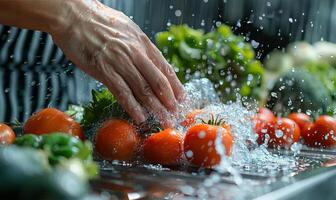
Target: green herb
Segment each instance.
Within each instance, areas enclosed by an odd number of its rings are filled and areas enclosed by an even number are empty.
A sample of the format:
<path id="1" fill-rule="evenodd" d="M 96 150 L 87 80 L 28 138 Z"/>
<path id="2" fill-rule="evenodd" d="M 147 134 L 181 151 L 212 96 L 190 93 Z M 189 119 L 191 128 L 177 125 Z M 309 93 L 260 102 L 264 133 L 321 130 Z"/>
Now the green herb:
<path id="1" fill-rule="evenodd" d="M 129 119 L 130 119 L 123 109 L 122 108 L 118 103 L 113 95 L 106 89 L 102 89 L 101 91 L 93 90 L 92 91 L 92 99 L 90 103 L 86 106 L 84 106 L 84 111 L 82 123 L 85 129 L 89 129 L 93 127 L 98 123 L 102 122 L 110 118 Z"/>

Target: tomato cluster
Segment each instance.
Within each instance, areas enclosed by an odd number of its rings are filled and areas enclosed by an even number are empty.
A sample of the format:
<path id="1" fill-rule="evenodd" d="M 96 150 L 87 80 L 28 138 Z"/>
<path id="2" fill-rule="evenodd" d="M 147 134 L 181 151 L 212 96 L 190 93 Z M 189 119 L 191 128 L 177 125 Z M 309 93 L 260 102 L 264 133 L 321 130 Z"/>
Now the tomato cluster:
<path id="1" fill-rule="evenodd" d="M 336 119 L 332 117 L 324 115 L 319 116 L 314 123 L 309 116 L 303 113 L 292 113 L 286 118 L 275 117 L 273 113 L 269 109 L 265 108 L 260 108 L 257 114 L 254 118 L 255 125 L 254 129 L 258 136 L 257 140 L 258 144 L 262 144 L 267 143 L 269 147 L 278 148 L 289 148 L 293 143 L 298 142 L 301 137 L 305 145 L 312 147 L 316 147 L 329 148 L 336 146 Z"/>
<path id="2" fill-rule="evenodd" d="M 112 160 L 119 160 L 128 161 L 133 159 L 140 153 L 143 157 L 144 161 L 155 164 L 170 165 L 179 165 L 184 159 L 195 166 L 206 167 L 211 167 L 217 165 L 220 161 L 220 156 L 215 147 L 217 138 L 219 138 L 225 149 L 225 155 L 229 156 L 231 154 L 233 143 L 233 139 L 229 125 L 215 123 L 211 124 L 201 123 L 195 124 L 195 119 L 196 115 L 202 113 L 199 109 L 187 115 L 187 124 L 185 119 L 181 124 L 189 127 L 184 137 L 175 129 L 169 128 L 153 133 L 142 141 L 135 129 L 131 124 L 124 120 L 114 119 L 107 121 L 98 131 L 96 137 L 96 149 L 98 153 L 103 159 Z"/>
<path id="3" fill-rule="evenodd" d="M 95 149 L 98 155 L 103 159 L 110 160 L 131 161 L 140 157 L 145 161 L 149 163 L 167 165 L 177 165 L 184 161 L 199 167 L 211 167 L 218 165 L 223 155 L 227 156 L 231 155 L 234 139 L 229 126 L 216 116 L 203 110 L 194 110 L 186 115 L 184 120 L 181 124 L 186 130 L 186 134 L 182 134 L 177 130 L 170 128 L 158 131 L 145 138 L 141 137 L 138 131 L 139 129 L 128 121 L 121 119 L 111 119 L 104 122 L 97 130 L 94 139 Z M 307 146 L 314 147 L 330 148 L 336 146 L 336 119 L 329 116 L 322 115 L 313 122 L 309 116 L 303 113 L 292 113 L 286 118 L 276 117 L 268 108 L 260 108 L 259 111 L 253 119 L 255 123 L 255 131 L 258 135 L 257 144 L 266 144 L 270 147 L 275 148 L 290 148 L 293 143 L 298 142 L 301 138 Z M 23 130 L 23 134 L 34 134 L 38 135 L 59 132 L 67 133 L 84 140 L 83 131 L 80 124 L 70 116 L 63 112 L 53 108 L 46 108 L 32 115 L 24 125 Z M 15 133 L 10 127 L 4 124 L 0 124 L 0 144 L 11 144 L 15 139 Z M 210 119 L 206 122 L 203 120 L 196 120 L 201 116 L 203 117 L 210 114 Z"/>
<path id="4" fill-rule="evenodd" d="M 196 116 L 205 112 L 201 110 L 195 110 L 187 114 L 181 125 L 188 128 L 184 138 L 176 129 L 168 128 L 151 134 L 146 138 L 141 137 L 137 128 L 131 123 L 122 119 L 111 119 L 103 122 L 97 130 L 94 138 L 93 138 L 97 155 L 106 160 L 110 160 L 131 161 L 141 156 L 144 161 L 155 164 L 170 165 L 178 165 L 184 160 L 196 166 L 209 167 L 216 165 L 220 162 L 220 155 L 217 151 L 216 145 L 217 139 L 223 145 L 226 156 L 230 156 L 233 144 L 233 138 L 229 126 L 223 123 L 212 115 L 212 119 L 208 122 L 196 123 Z M 84 135 L 80 124 L 73 119 L 72 117 L 61 111 L 53 108 L 47 108 L 39 111 L 31 116 L 23 126 L 23 134 L 32 134 L 39 135 L 57 132 L 67 133 L 84 140 Z M 15 139 L 15 133 L 10 127 L 4 124 L 0 124 L 0 142 L 3 144 L 12 144 Z"/>

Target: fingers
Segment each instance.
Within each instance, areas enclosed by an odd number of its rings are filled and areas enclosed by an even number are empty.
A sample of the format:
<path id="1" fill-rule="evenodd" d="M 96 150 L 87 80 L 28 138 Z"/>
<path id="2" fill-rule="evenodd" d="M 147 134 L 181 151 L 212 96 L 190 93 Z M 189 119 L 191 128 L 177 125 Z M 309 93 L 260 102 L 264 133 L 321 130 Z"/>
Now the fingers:
<path id="1" fill-rule="evenodd" d="M 160 101 L 153 92 L 151 87 L 147 81 L 143 77 L 136 67 L 125 59 L 124 61 L 124 65 L 116 68 L 116 70 L 124 80 L 129 87 L 133 92 L 133 94 L 142 104 L 144 106 L 152 113 L 157 117 L 161 124 L 165 127 L 171 127 L 173 126 L 170 115 Z"/>
<path id="2" fill-rule="evenodd" d="M 111 78 L 106 83 L 106 85 L 116 98 L 118 102 L 125 110 L 135 122 L 139 124 L 140 123 L 144 122 L 147 118 L 147 114 L 139 103 L 135 98 L 131 90 L 127 84 L 122 78 L 120 75 L 114 72 L 110 72 Z"/>
<path id="3" fill-rule="evenodd" d="M 153 63 L 148 57 L 138 52 L 136 60 L 138 61 L 136 66 L 139 72 L 140 72 L 150 85 L 153 91 L 164 106 L 170 110 L 170 111 L 175 112 L 177 111 L 177 102 L 175 97 L 174 92 L 170 84 L 170 83 L 166 77 Z"/>
<path id="4" fill-rule="evenodd" d="M 156 47 L 149 39 L 147 36 L 146 38 L 144 38 L 147 48 L 147 53 L 150 57 L 155 66 L 165 75 L 169 82 L 172 88 L 175 95 L 176 99 L 180 101 L 184 98 L 185 94 L 183 86 L 177 76 L 173 68 L 167 61 L 162 54 Z"/>

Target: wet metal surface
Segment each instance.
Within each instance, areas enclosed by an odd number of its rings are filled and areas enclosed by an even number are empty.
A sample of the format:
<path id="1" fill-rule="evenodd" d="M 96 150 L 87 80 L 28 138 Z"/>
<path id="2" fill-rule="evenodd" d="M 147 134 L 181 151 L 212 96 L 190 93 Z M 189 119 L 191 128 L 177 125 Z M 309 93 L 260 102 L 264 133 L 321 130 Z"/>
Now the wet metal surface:
<path id="1" fill-rule="evenodd" d="M 275 169 L 271 167 L 271 172 L 269 166 L 265 167 L 256 165 L 240 166 L 238 167 L 243 179 L 243 184 L 237 186 L 229 174 L 220 174 L 220 182 L 211 187 L 207 188 L 208 198 L 213 199 L 317 199 L 335 199 L 336 195 L 336 151 L 331 150 L 309 149 L 302 149 L 298 155 L 295 155 L 295 165 L 290 167 L 290 169 Z M 156 166 L 146 165 L 139 165 L 135 166 L 106 163 L 101 167 L 101 179 L 92 182 L 92 187 L 97 191 L 111 194 L 111 199 L 115 198 L 122 199 L 200 199 L 198 191 L 205 181 L 215 171 L 207 170 L 201 170 L 189 167 L 176 169 L 160 168 Z M 277 151 L 271 153 L 286 157 L 293 156 L 293 152 Z"/>

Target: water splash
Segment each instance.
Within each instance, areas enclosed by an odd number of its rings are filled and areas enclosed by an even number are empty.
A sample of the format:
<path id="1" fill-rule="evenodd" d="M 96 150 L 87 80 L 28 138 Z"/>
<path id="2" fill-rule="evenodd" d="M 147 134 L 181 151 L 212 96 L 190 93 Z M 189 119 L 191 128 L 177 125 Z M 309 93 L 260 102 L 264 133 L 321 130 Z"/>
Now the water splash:
<path id="1" fill-rule="evenodd" d="M 210 191 L 213 186 L 216 185 L 222 181 L 221 176 L 224 174 L 229 174 L 232 176 L 232 180 L 242 189 L 248 187 L 247 183 L 242 184 L 244 180 L 240 173 L 241 168 L 247 169 L 247 168 L 252 166 L 261 172 L 267 172 L 267 175 L 271 176 L 275 176 L 279 174 L 279 171 L 288 171 L 297 164 L 294 157 L 289 157 L 273 154 L 269 152 L 265 144 L 260 146 L 256 145 L 256 135 L 254 131 L 253 115 L 255 117 L 258 106 L 256 102 L 251 102 L 247 103 L 242 102 L 240 97 L 237 98 L 237 101 L 226 104 L 221 103 L 211 83 L 208 79 L 205 78 L 201 79 L 195 79 L 185 85 L 185 88 L 188 94 L 187 103 L 182 106 L 183 114 L 193 109 L 202 108 L 204 112 L 200 114 L 200 118 L 207 120 L 210 118 L 210 113 L 214 114 L 225 121 L 225 123 L 230 125 L 232 134 L 234 138 L 234 144 L 231 158 L 226 156 L 225 155 L 225 148 L 222 144 L 220 134 L 216 134 L 219 135 L 215 142 L 215 147 L 218 153 L 221 157 L 220 163 L 214 168 L 215 172 L 209 175 L 196 189 L 192 190 L 188 189 L 188 195 L 190 195 L 191 190 L 198 198 L 205 199 L 211 199 L 211 195 Z M 290 149 L 296 152 L 300 152 L 301 146 L 296 144 Z"/>

